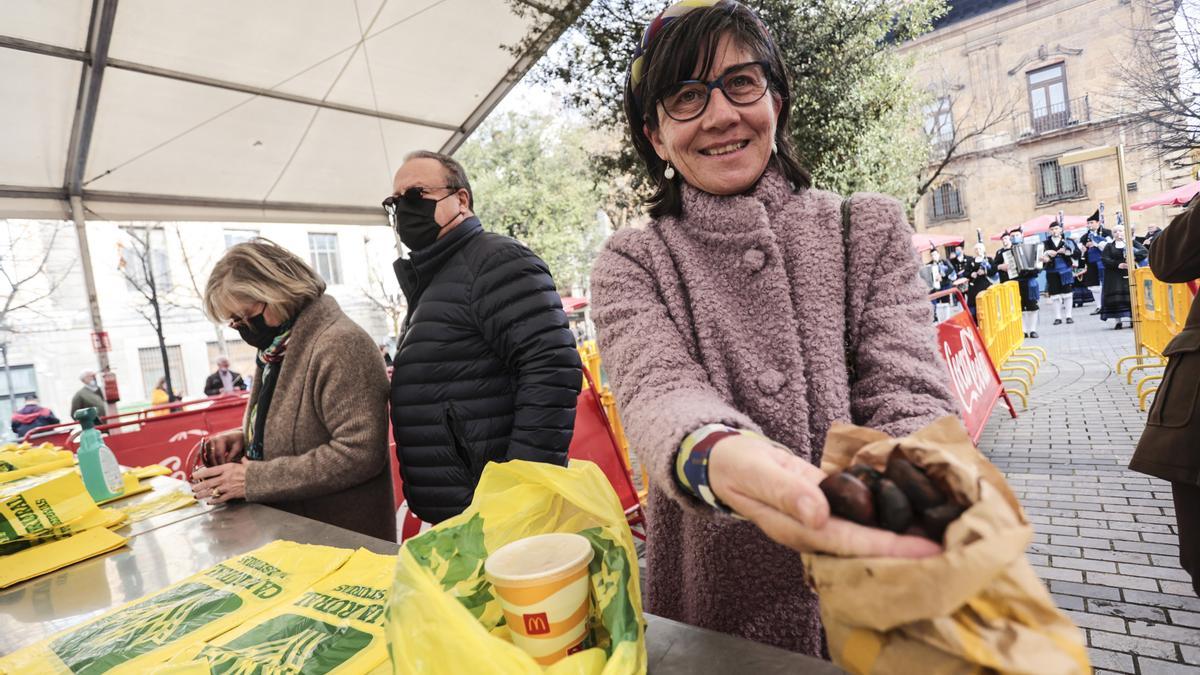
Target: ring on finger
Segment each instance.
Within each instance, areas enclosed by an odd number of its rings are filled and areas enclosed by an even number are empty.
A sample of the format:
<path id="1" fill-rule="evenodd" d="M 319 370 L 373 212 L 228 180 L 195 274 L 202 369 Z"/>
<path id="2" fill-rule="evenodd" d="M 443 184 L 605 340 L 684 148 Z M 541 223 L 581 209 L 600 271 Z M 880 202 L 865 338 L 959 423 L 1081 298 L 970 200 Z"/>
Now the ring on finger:
<path id="1" fill-rule="evenodd" d="M 212 497 L 215 498 L 219 498 L 221 494 L 220 488 L 218 487 L 214 487 L 211 492 Z"/>

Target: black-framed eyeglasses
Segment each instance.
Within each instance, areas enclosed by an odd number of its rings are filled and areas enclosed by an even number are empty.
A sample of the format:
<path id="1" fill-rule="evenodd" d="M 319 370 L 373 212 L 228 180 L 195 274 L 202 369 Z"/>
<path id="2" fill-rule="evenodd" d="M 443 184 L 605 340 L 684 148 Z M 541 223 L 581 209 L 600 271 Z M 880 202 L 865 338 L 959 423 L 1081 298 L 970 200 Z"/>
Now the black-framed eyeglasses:
<path id="1" fill-rule="evenodd" d="M 251 319 L 263 316 L 265 313 L 266 307 L 265 304 L 261 311 L 254 315 L 243 318 L 235 314 L 231 314 L 229 318 L 229 327 L 236 329 L 240 326 L 246 326 Z"/>
<path id="2" fill-rule="evenodd" d="M 669 117 L 677 122 L 687 122 L 703 114 L 710 100 L 713 89 L 720 89 L 731 104 L 741 106 L 753 104 L 762 98 L 769 88 L 769 63 L 765 61 L 755 61 L 732 66 L 711 82 L 699 80 L 685 80 L 672 85 L 658 100 Z"/>
<path id="3" fill-rule="evenodd" d="M 396 202 L 401 199 L 411 205 L 418 205 L 432 190 L 450 190 L 449 194 L 431 201 L 439 202 L 453 195 L 462 188 L 455 186 L 433 186 L 431 187 L 411 187 L 400 193 L 391 195 L 383 200 L 382 205 L 389 218 L 389 222 L 394 228 L 396 224 Z"/>

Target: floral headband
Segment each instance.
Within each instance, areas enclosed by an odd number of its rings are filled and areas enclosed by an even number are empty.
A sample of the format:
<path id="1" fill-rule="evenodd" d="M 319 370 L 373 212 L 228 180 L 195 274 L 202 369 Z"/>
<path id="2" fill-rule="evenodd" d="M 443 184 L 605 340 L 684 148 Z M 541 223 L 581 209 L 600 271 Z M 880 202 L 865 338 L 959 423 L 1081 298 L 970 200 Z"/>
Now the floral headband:
<path id="1" fill-rule="evenodd" d="M 648 67 L 646 55 L 650 47 L 666 25 L 696 9 L 712 7 L 722 5 L 738 5 L 734 0 L 681 0 L 669 6 L 657 15 L 647 26 L 640 41 L 635 49 L 629 72 L 629 81 L 630 89 L 634 94 L 635 102 L 640 112 L 642 105 L 641 96 L 636 93 L 637 87 L 641 82 Z"/>

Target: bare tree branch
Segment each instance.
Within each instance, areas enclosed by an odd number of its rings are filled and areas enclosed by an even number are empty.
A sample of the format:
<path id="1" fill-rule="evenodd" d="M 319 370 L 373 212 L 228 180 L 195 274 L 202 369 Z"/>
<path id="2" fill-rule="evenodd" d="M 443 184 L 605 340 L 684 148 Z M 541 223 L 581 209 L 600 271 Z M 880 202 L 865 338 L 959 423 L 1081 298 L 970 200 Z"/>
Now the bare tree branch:
<path id="1" fill-rule="evenodd" d="M 51 229 L 49 240 L 41 244 L 41 252 L 27 274 L 20 274 L 13 251 L 34 247 L 32 242 L 25 242 L 28 230 L 17 238 L 9 241 L 9 256 L 0 256 L 0 275 L 4 282 L 0 291 L 3 302 L 0 308 L 0 332 L 19 332 L 13 327 L 11 319 L 13 315 L 24 311 L 47 317 L 38 307 L 41 303 L 51 297 L 61 286 L 73 268 L 73 262 L 57 274 L 52 274 L 49 269 L 57 238 L 63 226 L 58 224 Z M 29 286 L 43 277 L 47 282 L 36 290 L 31 290 Z"/>
<path id="2" fill-rule="evenodd" d="M 1010 121 L 1015 113 L 1016 104 L 1012 97 L 995 92 L 983 92 L 967 97 L 962 87 L 953 83 L 943 76 L 942 80 L 932 87 L 938 106 L 928 111 L 925 131 L 931 150 L 931 160 L 921 173 L 916 196 L 917 201 L 936 184 L 954 161 L 973 149 L 999 126 Z M 943 139 L 941 117 L 948 114 L 950 134 L 949 138 Z"/>
<path id="3" fill-rule="evenodd" d="M 1200 144 L 1200 4 L 1192 1 L 1175 2 L 1150 2 L 1151 15 L 1140 25 L 1131 26 L 1132 46 L 1129 58 L 1123 59 L 1114 74 L 1123 85 L 1113 96 L 1119 113 L 1131 120 L 1131 125 L 1141 133 L 1129 144 L 1130 148 L 1155 150 L 1164 156 L 1190 164 L 1188 157 Z"/>

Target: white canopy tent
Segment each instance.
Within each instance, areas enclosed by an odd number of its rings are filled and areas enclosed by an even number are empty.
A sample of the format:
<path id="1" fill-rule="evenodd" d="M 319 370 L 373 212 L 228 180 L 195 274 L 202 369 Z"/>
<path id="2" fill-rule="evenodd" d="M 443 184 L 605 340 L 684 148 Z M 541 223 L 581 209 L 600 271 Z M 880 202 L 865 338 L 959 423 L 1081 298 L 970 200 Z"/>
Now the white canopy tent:
<path id="1" fill-rule="evenodd" d="M 422 148 L 452 153 L 588 4 L 586 0 L 36 0 L 4 0 L 0 10 L 0 218 L 74 219 L 95 332 L 103 331 L 90 262 L 84 217 L 117 220 L 253 221 L 385 224 L 380 202 L 389 192 L 391 175 L 407 152 Z"/>
<path id="2" fill-rule="evenodd" d="M 0 4 L 0 213 L 0 217 L 70 218 L 69 197 L 78 196 L 87 210 L 108 219 L 247 220 L 325 223 L 379 221 L 391 174 L 405 153 L 418 148 L 453 152 L 587 3 L 575 0 L 235 0 L 9 0 Z M 528 45 L 519 56 L 506 47 Z"/>

